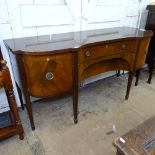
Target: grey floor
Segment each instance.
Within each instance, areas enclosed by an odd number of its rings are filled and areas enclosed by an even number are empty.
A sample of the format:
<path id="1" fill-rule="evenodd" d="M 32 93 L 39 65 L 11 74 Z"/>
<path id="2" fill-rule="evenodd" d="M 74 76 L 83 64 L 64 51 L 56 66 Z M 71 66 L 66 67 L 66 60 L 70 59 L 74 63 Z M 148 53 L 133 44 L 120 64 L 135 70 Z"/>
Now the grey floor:
<path id="1" fill-rule="evenodd" d="M 22 142 L 18 138 L 18 136 L 14 136 L 6 140 L 0 142 L 0 155 L 70 155 L 115 155 L 116 151 L 111 142 L 117 137 L 125 133 L 129 130 L 150 117 L 154 115 L 155 111 L 155 74 L 152 80 L 152 84 L 150 85 L 146 83 L 148 75 L 147 70 L 141 73 L 141 78 L 139 82 L 139 86 L 135 87 L 133 82 L 129 100 L 125 101 L 124 98 L 126 89 L 127 81 L 126 75 L 119 77 L 112 77 L 104 79 L 88 85 L 84 88 L 80 89 L 79 94 L 79 122 L 77 125 L 73 124 L 72 107 L 72 101 L 71 96 L 62 97 L 58 99 L 49 99 L 43 102 L 34 103 L 33 106 L 34 118 L 36 127 L 36 131 L 31 131 L 26 111 L 20 111 L 20 114 L 25 132 L 25 138 Z M 112 134 L 106 134 L 111 130 L 113 125 L 115 125 L 117 131 Z"/>

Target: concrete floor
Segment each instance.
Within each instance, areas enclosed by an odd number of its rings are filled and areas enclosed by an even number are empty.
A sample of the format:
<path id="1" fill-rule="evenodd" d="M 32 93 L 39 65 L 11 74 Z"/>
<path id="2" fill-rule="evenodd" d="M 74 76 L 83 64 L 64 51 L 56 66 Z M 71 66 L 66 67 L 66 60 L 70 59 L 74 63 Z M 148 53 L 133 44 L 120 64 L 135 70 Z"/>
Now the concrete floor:
<path id="1" fill-rule="evenodd" d="M 33 104 L 34 118 L 36 127 L 36 131 L 31 131 L 28 119 L 25 111 L 21 111 L 20 113 L 25 132 L 25 138 L 22 142 L 18 138 L 18 136 L 14 136 L 6 140 L 0 142 L 0 155 L 70 155 L 115 155 L 116 150 L 112 145 L 112 141 L 117 137 L 125 133 L 129 130 L 150 117 L 154 115 L 155 111 L 155 76 L 153 77 L 152 84 L 150 85 L 146 83 L 148 75 L 148 72 L 143 72 L 141 76 L 141 80 L 139 82 L 139 86 L 135 87 L 133 82 L 129 100 L 125 101 L 124 99 L 126 88 L 127 80 L 126 76 L 116 77 L 112 77 L 102 80 L 96 82 L 88 85 L 84 88 L 80 89 L 79 100 L 79 122 L 77 125 L 73 124 L 72 109 L 72 103 L 71 96 L 64 97 L 57 99 L 49 99 L 46 101 Z M 117 126 L 116 127 L 116 132 L 112 134 L 107 134 L 107 132 L 111 131 L 113 125 Z"/>

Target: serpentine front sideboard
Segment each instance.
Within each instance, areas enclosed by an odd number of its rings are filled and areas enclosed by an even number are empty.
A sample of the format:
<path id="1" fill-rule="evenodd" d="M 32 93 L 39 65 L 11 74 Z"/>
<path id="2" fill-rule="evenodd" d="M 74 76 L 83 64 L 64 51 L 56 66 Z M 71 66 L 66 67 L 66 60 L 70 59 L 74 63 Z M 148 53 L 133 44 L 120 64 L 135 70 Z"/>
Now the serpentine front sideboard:
<path id="1" fill-rule="evenodd" d="M 73 96 L 73 105 L 74 123 L 77 123 L 78 99 L 78 89 L 82 81 L 92 76 L 105 72 L 115 70 L 125 70 L 129 71 L 129 75 L 126 96 L 125 98 L 128 99 L 134 72 L 143 66 L 145 61 L 146 56 L 150 39 L 153 34 L 152 31 L 142 31 L 138 29 L 126 27 L 116 27 L 118 28 L 113 28 L 93 30 L 82 31 L 78 32 L 73 32 L 32 37 L 14 39 L 4 40 L 4 42 L 9 52 L 11 60 L 15 78 L 18 87 L 21 103 L 22 99 L 21 93 L 22 95 L 23 93 L 32 129 L 35 129 L 33 118 L 31 101 L 30 100 L 30 96 L 42 98 L 63 94 L 67 92 L 72 92 Z"/>

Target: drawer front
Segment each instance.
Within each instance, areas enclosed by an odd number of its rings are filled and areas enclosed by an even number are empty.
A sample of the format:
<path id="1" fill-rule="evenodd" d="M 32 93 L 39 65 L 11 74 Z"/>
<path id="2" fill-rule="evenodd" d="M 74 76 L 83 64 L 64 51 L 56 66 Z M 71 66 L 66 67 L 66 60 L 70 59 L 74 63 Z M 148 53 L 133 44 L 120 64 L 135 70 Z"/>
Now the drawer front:
<path id="1" fill-rule="evenodd" d="M 122 52 L 136 52 L 137 48 L 138 42 L 134 40 L 130 41 L 121 41 L 113 43 L 106 44 L 100 45 L 96 45 L 89 47 L 87 47 L 80 51 L 79 56 L 79 62 L 81 62 L 94 59 L 108 56 L 115 55 L 116 55 Z"/>
<path id="2" fill-rule="evenodd" d="M 100 74 L 108 71 L 119 70 L 126 70 L 131 71 L 133 70 L 136 54 L 137 53 L 126 52 L 126 53 L 118 55 L 111 57 L 111 59 L 103 60 L 97 62 L 91 61 L 86 61 L 80 64 L 79 67 L 79 81 L 83 81 L 83 80 L 91 77 L 92 76 Z"/>
<path id="3" fill-rule="evenodd" d="M 72 89 L 72 54 L 68 53 L 70 54 L 64 54 L 53 56 L 25 56 L 23 59 L 26 75 L 26 77 L 28 85 L 28 90 L 32 96 L 45 97 L 54 95 L 68 91 Z"/>

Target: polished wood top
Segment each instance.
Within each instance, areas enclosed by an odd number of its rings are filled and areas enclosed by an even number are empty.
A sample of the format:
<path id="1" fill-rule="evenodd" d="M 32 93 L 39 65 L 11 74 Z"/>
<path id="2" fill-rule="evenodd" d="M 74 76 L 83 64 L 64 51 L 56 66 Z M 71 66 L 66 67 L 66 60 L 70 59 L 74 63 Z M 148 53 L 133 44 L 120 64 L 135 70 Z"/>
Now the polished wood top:
<path id="1" fill-rule="evenodd" d="M 39 52 L 44 52 L 66 50 L 70 51 L 87 45 L 98 44 L 105 42 L 105 43 L 112 42 L 118 40 L 124 40 L 134 38 L 140 39 L 146 37 L 151 36 L 153 35 L 152 31 L 143 31 L 135 28 L 125 27 L 118 27 L 114 28 L 101 29 L 82 31 L 76 32 L 72 32 L 57 34 L 46 35 L 40 36 L 29 37 L 12 39 L 4 40 L 5 45 L 15 54 L 25 54 L 28 52 L 32 54 L 39 54 Z"/>

